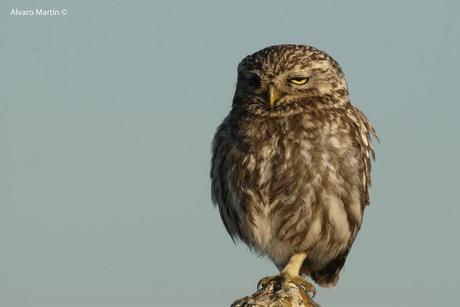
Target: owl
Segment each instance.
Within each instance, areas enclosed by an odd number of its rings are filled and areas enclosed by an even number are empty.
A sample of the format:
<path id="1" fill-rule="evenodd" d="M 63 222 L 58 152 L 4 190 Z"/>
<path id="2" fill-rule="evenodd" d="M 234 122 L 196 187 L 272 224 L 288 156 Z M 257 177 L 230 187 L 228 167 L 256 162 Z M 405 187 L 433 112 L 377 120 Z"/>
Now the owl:
<path id="1" fill-rule="evenodd" d="M 238 66 L 238 78 L 231 110 L 217 130 L 213 139 L 211 169 L 211 193 L 214 204 L 218 207 L 223 224 L 233 240 L 239 239 L 257 253 L 268 256 L 281 272 L 278 276 L 285 280 L 312 286 L 303 278 L 308 276 L 322 287 L 335 286 L 348 254 L 362 224 L 364 210 L 369 203 L 369 197 L 371 161 L 375 157 L 371 139 L 377 136 L 373 127 L 364 114 L 350 103 L 347 83 L 340 65 L 328 54 L 311 46 L 299 45 L 276 45 L 261 50 L 243 59 Z M 261 279 L 261 286 L 274 280 L 274 276 Z"/>

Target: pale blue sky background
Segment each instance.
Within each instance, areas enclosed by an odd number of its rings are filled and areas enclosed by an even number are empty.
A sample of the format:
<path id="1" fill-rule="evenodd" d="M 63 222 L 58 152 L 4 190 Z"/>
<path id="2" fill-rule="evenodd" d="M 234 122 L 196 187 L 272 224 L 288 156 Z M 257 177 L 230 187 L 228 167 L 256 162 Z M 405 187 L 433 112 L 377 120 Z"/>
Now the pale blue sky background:
<path id="1" fill-rule="evenodd" d="M 217 211 L 211 207 L 208 176 L 211 139 L 216 127 L 229 110 L 235 82 L 237 64 L 242 57 L 268 45 L 283 43 L 306 43 L 325 49 L 341 63 L 350 83 L 352 101 L 363 110 L 374 123 L 383 141 L 377 148 L 371 206 L 366 212 L 364 226 L 353 248 L 338 287 L 319 290 L 318 300 L 326 307 L 365 306 L 458 306 L 458 277 L 460 206 L 458 197 L 460 180 L 459 102 L 460 2 L 456 1 L 46 1 L 0 1 L 0 307 L 127 306 L 227 306 L 235 299 L 254 291 L 258 278 L 275 273 L 275 267 L 267 260 L 257 258 L 241 245 L 235 247 L 225 232 Z M 9 16 L 12 8 L 28 9 L 67 8 L 68 16 L 30 17 Z"/>

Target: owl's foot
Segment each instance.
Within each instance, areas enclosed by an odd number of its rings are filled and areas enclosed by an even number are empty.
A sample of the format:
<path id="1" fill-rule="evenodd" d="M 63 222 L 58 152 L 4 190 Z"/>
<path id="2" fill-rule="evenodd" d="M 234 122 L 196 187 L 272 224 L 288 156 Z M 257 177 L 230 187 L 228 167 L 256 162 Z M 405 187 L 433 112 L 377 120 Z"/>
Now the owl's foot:
<path id="1" fill-rule="evenodd" d="M 301 289 L 308 295 L 312 298 L 315 297 L 317 292 L 315 287 L 304 278 L 305 277 L 300 276 L 296 276 L 294 277 L 287 277 L 289 278 L 288 282 L 292 282 L 293 283 Z"/>
<path id="2" fill-rule="evenodd" d="M 316 291 L 315 287 L 304 278 L 300 275 L 294 276 L 290 276 L 289 274 L 282 272 L 281 274 L 273 276 L 268 276 L 263 278 L 258 282 L 257 289 L 262 289 L 268 286 L 269 284 L 273 283 L 274 291 L 279 290 L 288 285 L 288 283 L 292 283 L 296 286 L 304 291 L 308 295 L 312 298 L 316 295 Z"/>

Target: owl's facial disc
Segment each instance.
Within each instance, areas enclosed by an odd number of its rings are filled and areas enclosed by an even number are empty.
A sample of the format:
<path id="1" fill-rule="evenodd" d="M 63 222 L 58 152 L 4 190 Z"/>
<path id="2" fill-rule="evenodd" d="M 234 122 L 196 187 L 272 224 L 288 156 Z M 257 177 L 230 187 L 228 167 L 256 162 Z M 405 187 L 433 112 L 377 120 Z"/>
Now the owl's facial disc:
<path id="1" fill-rule="evenodd" d="M 340 67 L 337 62 L 324 52 L 312 47 L 299 45 L 279 45 L 265 48 L 243 59 L 238 66 L 238 80 L 233 103 L 236 108 L 240 106 L 258 112 L 269 112 L 278 113 L 301 109 L 306 106 L 315 107 L 321 104 L 338 105 L 348 103 L 348 91 L 346 81 Z"/>
<path id="2" fill-rule="evenodd" d="M 292 71 L 284 72 L 278 75 L 268 74 L 264 72 L 244 70 L 239 72 L 238 85 L 239 92 L 245 97 L 248 97 L 254 95 L 260 101 L 268 107 L 273 108 L 299 98 L 300 97 L 304 97 L 310 86 L 310 77 L 308 72 L 296 70 Z"/>

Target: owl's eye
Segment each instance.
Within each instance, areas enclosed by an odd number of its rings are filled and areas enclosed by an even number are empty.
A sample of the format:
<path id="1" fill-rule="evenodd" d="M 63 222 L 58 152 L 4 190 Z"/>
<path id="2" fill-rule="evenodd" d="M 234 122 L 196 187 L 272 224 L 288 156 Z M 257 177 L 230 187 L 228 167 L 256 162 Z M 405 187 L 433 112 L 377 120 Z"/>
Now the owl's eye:
<path id="1" fill-rule="evenodd" d="M 256 74 L 250 74 L 246 76 L 247 79 L 249 84 L 254 87 L 259 87 L 261 82 L 259 76 Z"/>
<path id="2" fill-rule="evenodd" d="M 304 77 L 294 77 L 289 79 L 289 82 L 296 85 L 302 85 L 307 83 L 309 79 L 310 78 Z"/>
<path id="3" fill-rule="evenodd" d="M 255 73 L 251 72 L 246 72 L 242 74 L 240 76 L 246 83 L 252 87 L 259 87 L 261 83 L 260 77 Z"/>

